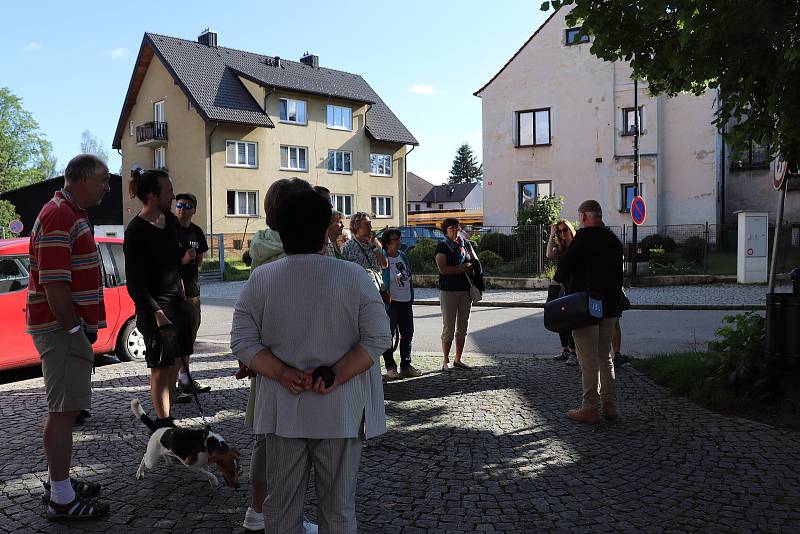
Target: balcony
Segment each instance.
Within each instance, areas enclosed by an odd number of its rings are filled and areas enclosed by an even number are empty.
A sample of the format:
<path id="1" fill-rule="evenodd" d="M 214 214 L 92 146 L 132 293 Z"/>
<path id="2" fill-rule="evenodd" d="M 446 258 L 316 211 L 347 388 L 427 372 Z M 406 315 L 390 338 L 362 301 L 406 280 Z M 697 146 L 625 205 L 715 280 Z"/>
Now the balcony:
<path id="1" fill-rule="evenodd" d="M 137 146 L 154 147 L 164 145 L 168 143 L 168 131 L 166 122 L 158 122 L 152 121 L 139 126 L 136 129 Z"/>

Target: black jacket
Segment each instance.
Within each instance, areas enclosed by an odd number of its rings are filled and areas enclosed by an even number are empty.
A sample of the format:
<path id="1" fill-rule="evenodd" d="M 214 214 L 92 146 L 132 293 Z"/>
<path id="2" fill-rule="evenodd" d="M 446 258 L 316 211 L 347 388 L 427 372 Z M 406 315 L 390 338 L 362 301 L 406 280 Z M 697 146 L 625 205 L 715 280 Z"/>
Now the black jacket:
<path id="1" fill-rule="evenodd" d="M 585 291 L 602 296 L 604 305 L 604 318 L 619 317 L 623 280 L 623 246 L 617 237 L 605 227 L 586 227 L 578 230 L 572 242 L 559 261 L 554 280 L 566 284 L 568 294 Z"/>

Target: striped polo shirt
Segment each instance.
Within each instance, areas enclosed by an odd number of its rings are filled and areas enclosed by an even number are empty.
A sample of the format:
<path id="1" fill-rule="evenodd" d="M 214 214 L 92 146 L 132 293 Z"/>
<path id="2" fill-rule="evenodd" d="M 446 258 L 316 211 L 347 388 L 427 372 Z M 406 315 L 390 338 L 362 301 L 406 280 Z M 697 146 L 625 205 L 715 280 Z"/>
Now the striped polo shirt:
<path id="1" fill-rule="evenodd" d="M 69 284 L 75 312 L 81 319 L 87 331 L 93 332 L 106 327 L 102 282 L 98 251 L 85 211 L 76 204 L 69 192 L 62 189 L 42 208 L 32 228 L 29 247 L 30 267 L 26 314 L 26 332 L 30 334 L 42 334 L 62 329 L 53 314 L 47 301 L 44 284 L 61 282 Z"/>

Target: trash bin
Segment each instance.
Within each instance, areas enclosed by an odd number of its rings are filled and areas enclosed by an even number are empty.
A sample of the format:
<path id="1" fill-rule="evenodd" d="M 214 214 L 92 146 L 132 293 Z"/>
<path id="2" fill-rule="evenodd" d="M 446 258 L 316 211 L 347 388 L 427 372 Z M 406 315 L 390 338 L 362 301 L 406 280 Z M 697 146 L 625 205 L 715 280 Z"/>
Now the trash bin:
<path id="1" fill-rule="evenodd" d="M 793 293 L 775 293 L 767 294 L 766 319 L 766 354 L 769 365 L 778 369 L 800 369 L 800 269 L 794 269 L 791 274 L 793 285 Z"/>

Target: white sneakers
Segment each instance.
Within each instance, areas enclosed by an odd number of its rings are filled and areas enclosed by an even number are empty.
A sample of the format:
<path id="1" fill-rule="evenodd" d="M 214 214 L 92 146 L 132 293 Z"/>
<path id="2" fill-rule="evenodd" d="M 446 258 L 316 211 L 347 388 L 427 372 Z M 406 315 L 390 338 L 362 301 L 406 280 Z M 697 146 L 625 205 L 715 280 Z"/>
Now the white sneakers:
<path id="1" fill-rule="evenodd" d="M 244 521 L 242 526 L 247 530 L 254 531 L 264 531 L 265 527 L 264 519 L 262 513 L 255 512 L 252 507 L 248 507 L 246 512 Z M 318 534 L 318 527 L 316 524 L 306 521 L 304 517 L 303 526 L 304 534 Z"/>

